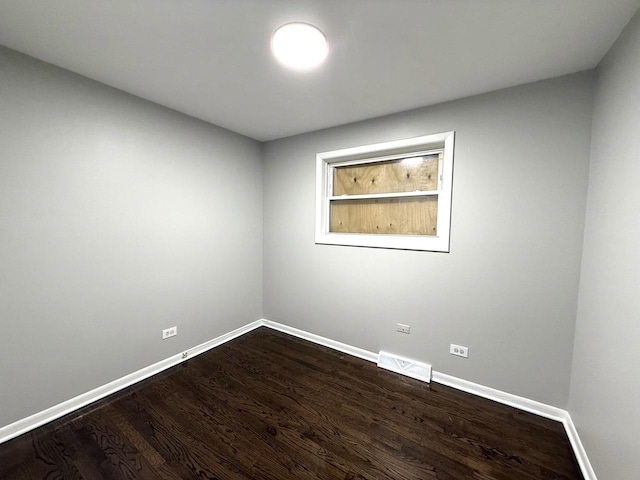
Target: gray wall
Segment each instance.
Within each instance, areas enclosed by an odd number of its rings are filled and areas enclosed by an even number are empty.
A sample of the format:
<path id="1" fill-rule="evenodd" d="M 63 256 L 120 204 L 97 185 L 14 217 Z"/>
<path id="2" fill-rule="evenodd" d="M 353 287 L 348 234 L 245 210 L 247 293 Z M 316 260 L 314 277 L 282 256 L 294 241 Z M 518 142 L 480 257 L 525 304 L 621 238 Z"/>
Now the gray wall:
<path id="1" fill-rule="evenodd" d="M 0 47 L 0 407 L 0 427 L 262 317 L 262 169 L 259 143 L 201 122 Z M 177 324 L 179 336 L 162 342 L 161 329 Z"/>
<path id="2" fill-rule="evenodd" d="M 562 407 L 568 406 L 599 478 L 632 478 L 636 473 L 640 355 L 638 248 L 640 159 L 640 15 L 636 15 L 599 69 L 590 151 L 590 135 L 594 76 L 586 72 L 364 122 L 267 143 L 262 147 L 253 141 L 0 47 L 0 370 L 0 427 L 262 317 L 264 281 L 264 317 L 374 351 L 385 349 L 434 364 L 435 370 Z M 314 245 L 315 161 L 316 152 L 445 131 L 457 130 L 450 254 Z M 468 361 L 447 354 L 451 341 L 471 347 Z M 161 342 L 160 330 L 178 324 L 179 336 Z M 582 235 L 590 152 L 591 160 L 584 251 Z M 394 332 L 398 320 L 413 327 L 409 336 Z"/>
<path id="3" fill-rule="evenodd" d="M 351 125 L 266 143 L 264 147 L 264 225 L 264 317 L 375 352 L 382 349 L 431 363 L 438 371 L 565 408 L 568 396 L 588 173 L 593 84 L 592 74 L 577 74 Z M 320 245 L 314 245 L 315 156 L 317 152 L 439 132 L 456 130 L 451 240 L 450 254 Z M 448 354 L 450 342 L 470 347 L 470 359 L 454 357 Z M 410 336 L 394 332 L 396 322 L 409 323 L 412 328 Z"/>
<path id="4" fill-rule="evenodd" d="M 600 66 L 594 111 L 591 164 L 583 257 L 569 410 L 599 478 L 626 480 L 638 478 L 640 415 L 640 270 L 640 13 L 637 13 Z"/>

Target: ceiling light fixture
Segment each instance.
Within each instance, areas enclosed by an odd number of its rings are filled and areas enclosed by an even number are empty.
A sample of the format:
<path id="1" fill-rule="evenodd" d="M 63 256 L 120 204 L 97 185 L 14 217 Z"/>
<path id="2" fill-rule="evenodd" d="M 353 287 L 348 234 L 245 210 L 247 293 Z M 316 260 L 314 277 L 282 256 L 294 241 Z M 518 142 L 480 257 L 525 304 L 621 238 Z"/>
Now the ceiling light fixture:
<path id="1" fill-rule="evenodd" d="M 307 23 L 295 22 L 282 25 L 274 32 L 271 42 L 271 48 L 274 55 L 281 63 L 293 69 L 306 70 L 316 67 L 325 59 L 328 53 L 328 46 L 326 38 L 322 32 L 316 27 Z"/>

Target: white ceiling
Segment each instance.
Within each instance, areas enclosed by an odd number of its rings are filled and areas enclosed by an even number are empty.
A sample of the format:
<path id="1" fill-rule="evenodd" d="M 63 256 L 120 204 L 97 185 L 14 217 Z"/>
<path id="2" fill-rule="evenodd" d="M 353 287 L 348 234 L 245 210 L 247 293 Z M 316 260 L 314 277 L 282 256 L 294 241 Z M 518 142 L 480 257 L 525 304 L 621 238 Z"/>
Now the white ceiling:
<path id="1" fill-rule="evenodd" d="M 0 0 L 0 44 L 158 103 L 262 141 L 356 121 L 595 67 L 640 5 L 638 0 L 17 0 Z M 277 26 L 290 21 L 306 21 L 323 29 L 331 46 L 328 61 L 319 69 L 305 73 L 285 70 L 270 56 L 270 36 Z"/>

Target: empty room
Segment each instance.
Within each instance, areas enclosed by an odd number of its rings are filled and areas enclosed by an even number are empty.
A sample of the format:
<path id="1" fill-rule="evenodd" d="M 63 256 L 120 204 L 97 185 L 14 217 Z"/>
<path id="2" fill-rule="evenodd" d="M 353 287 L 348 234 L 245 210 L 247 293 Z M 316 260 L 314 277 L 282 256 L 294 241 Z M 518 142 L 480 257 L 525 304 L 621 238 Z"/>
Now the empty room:
<path id="1" fill-rule="evenodd" d="M 640 449 L 640 247 L 640 0 L 2 0 L 0 8 L 0 479 L 51 479 L 622 480 L 638 480 Z"/>

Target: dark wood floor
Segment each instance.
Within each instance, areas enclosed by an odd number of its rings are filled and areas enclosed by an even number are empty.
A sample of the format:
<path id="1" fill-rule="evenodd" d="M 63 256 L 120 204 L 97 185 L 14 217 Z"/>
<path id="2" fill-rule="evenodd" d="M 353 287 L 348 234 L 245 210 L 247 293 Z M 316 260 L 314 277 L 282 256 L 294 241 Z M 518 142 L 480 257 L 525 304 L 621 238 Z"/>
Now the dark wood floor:
<path id="1" fill-rule="evenodd" d="M 378 369 L 374 364 L 265 328 L 261 328 L 37 430 L 0 445 L 0 479 L 284 479 L 397 480 L 404 479 L 527 479 L 582 479 L 561 424 L 434 383 L 430 385 Z"/>

